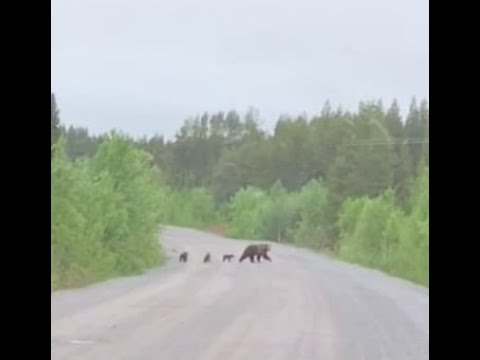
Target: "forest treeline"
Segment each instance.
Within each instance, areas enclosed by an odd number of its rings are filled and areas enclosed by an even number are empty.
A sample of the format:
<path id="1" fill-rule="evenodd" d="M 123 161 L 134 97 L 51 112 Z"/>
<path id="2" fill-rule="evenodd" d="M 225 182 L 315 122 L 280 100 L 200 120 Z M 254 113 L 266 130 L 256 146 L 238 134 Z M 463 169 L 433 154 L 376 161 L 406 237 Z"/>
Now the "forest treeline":
<path id="1" fill-rule="evenodd" d="M 234 111 L 203 114 L 186 120 L 173 139 L 167 141 L 161 136 L 139 139 L 113 133 L 92 137 L 86 128 L 64 127 L 60 122 L 55 98 L 52 94 L 52 211 L 52 252 L 59 261 L 66 256 L 63 244 L 88 242 L 85 237 L 105 250 L 105 261 L 98 261 L 109 269 L 96 269 L 97 260 L 91 259 L 92 264 L 78 264 L 70 259 L 65 262 L 74 265 L 74 272 L 100 274 L 124 273 L 144 269 L 161 260 L 160 250 L 151 255 L 156 245 L 155 227 L 163 223 L 200 228 L 223 225 L 228 236 L 236 238 L 264 239 L 293 243 L 321 250 L 329 250 L 341 258 L 377 268 L 428 286 L 429 210 L 429 110 L 427 102 L 413 99 L 403 120 L 396 100 L 387 108 L 379 101 L 361 103 L 355 112 L 333 109 L 326 103 L 320 113 L 314 116 L 281 116 L 271 132 L 261 128 L 258 113 L 253 108 L 242 115 Z M 60 205 L 82 208 L 81 202 L 87 201 L 112 206 L 112 211 L 101 211 L 96 217 L 98 233 L 84 235 L 77 221 L 60 219 L 66 233 L 54 233 L 54 196 L 62 200 Z M 63 185 L 67 180 L 85 188 L 76 190 Z M 67 280 L 54 279 L 54 268 L 60 269 L 52 260 L 52 280 L 62 284 Z M 91 232 L 89 214 L 83 214 L 85 227 Z M 73 211 L 57 211 L 66 217 L 80 216 Z M 119 191 L 112 177 L 125 184 Z M 131 218 L 131 224 L 126 227 L 122 219 Z M 144 235 L 142 242 L 135 238 L 137 232 Z M 89 187 L 98 192 L 97 196 L 90 196 Z M 148 213 L 144 223 L 135 221 Z M 59 176 L 53 172 L 56 167 L 62 169 Z M 137 249 L 131 253 L 123 247 Z M 115 236 L 122 241 L 110 241 Z M 56 274 L 66 274 L 63 268 Z M 68 279 L 74 275 L 61 275 Z"/>

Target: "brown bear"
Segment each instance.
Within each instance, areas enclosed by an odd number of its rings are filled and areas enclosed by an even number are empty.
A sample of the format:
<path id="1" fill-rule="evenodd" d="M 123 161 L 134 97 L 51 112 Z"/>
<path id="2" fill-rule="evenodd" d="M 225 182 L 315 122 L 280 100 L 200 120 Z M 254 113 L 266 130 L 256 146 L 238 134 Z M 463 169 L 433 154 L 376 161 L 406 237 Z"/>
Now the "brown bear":
<path id="1" fill-rule="evenodd" d="M 271 258 L 268 256 L 267 252 L 271 250 L 271 248 L 269 244 L 263 244 L 259 245 L 259 248 L 257 256 L 257 262 L 261 262 L 260 261 L 262 257 L 267 260 L 271 262 Z"/>
<path id="2" fill-rule="evenodd" d="M 239 260 L 239 262 L 241 262 L 245 259 L 249 257 L 251 262 L 255 262 L 255 257 L 257 258 L 257 262 L 259 262 L 262 257 L 267 260 L 271 262 L 271 258 L 268 256 L 267 252 L 271 250 L 270 245 L 268 244 L 261 244 L 257 245 L 250 245 L 246 247 L 242 255 Z"/>

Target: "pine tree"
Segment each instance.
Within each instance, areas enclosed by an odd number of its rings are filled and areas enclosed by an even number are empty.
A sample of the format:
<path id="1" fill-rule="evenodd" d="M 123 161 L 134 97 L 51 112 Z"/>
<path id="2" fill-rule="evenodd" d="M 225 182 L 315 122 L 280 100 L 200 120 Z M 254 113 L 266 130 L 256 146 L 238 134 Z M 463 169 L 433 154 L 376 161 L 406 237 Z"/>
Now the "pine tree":
<path id="1" fill-rule="evenodd" d="M 59 110 L 57 107 L 57 105 L 54 93 L 51 93 L 51 147 L 58 139 L 60 131 L 59 129 L 60 123 L 59 114 Z"/>
<path id="2" fill-rule="evenodd" d="M 400 114 L 400 109 L 396 100 L 394 100 L 384 119 L 384 123 L 390 134 L 394 143 L 394 153 L 395 151 L 393 170 L 394 171 L 393 178 L 393 185 L 396 191 L 398 197 L 403 203 L 408 196 L 408 180 L 410 177 L 409 149 L 405 143 L 405 131 Z"/>
<path id="3" fill-rule="evenodd" d="M 418 106 L 415 98 L 413 98 L 410 106 L 409 113 L 406 120 L 406 125 L 405 125 L 407 141 L 409 152 L 410 167 L 411 173 L 415 176 L 417 175 L 420 168 L 421 164 L 423 149 L 422 142 L 424 138 L 425 129 L 423 124 Z"/>
<path id="4" fill-rule="evenodd" d="M 427 100 L 422 100 L 420 107 L 420 119 L 423 130 L 423 139 L 424 141 L 422 149 L 422 162 L 420 168 L 424 169 L 424 166 L 429 166 L 429 110 Z"/>

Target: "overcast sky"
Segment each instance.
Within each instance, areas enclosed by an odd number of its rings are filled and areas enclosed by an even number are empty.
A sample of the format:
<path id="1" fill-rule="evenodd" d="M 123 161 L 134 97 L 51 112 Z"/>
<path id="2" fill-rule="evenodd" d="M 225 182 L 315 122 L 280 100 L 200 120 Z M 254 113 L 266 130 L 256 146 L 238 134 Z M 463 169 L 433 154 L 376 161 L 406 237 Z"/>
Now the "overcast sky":
<path id="1" fill-rule="evenodd" d="M 266 127 L 272 127 L 280 114 L 318 113 L 328 98 L 333 106 L 341 105 L 348 109 L 355 109 L 359 101 L 380 98 L 388 105 L 396 97 L 405 111 L 412 97 L 428 98 L 429 65 L 428 0 L 250 0 L 52 0 L 52 91 L 56 94 L 63 123 L 85 126 L 94 134 L 116 128 L 135 136 L 161 134 L 171 137 L 187 117 L 204 112 L 234 109 L 242 113 L 250 106 L 257 108 Z"/>

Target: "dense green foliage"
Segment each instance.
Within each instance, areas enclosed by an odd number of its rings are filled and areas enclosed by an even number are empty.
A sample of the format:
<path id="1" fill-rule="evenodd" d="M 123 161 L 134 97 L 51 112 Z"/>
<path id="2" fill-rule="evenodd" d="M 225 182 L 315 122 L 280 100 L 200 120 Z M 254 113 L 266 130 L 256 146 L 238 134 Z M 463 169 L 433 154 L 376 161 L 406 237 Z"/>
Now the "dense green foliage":
<path id="1" fill-rule="evenodd" d="M 378 102 L 361 103 L 356 112 L 332 110 L 328 102 L 317 116 L 280 117 L 271 133 L 260 128 L 259 114 L 252 109 L 242 116 L 234 111 L 205 114 L 187 120 L 172 140 L 166 141 L 161 135 L 137 140 L 125 139 L 125 144 L 151 155 L 153 163 L 162 172 L 154 175 L 156 200 L 161 223 L 202 228 L 221 223 L 226 225 L 228 235 L 236 238 L 267 239 L 334 251 L 341 258 L 381 269 L 428 285 L 428 215 L 429 113 L 427 101 L 422 101 L 419 106 L 414 98 L 403 122 L 398 104 L 394 101 L 387 110 Z M 65 168 L 78 172 L 84 167 L 85 176 L 103 171 L 115 173 L 117 157 L 123 157 L 123 153 L 98 156 L 106 140 L 104 136 L 91 137 L 85 129 L 71 127 L 67 129 L 57 124 L 56 128 L 66 141 L 65 150 L 70 160 L 89 159 L 70 163 L 63 158 Z M 128 213 L 139 208 L 125 204 L 115 207 L 115 211 Z M 105 236 L 106 242 L 116 236 L 114 232 Z M 111 220 L 121 228 L 121 221 Z M 115 185 L 99 183 L 97 187 Z M 142 186 L 137 184 L 132 193 Z"/>
<path id="2" fill-rule="evenodd" d="M 54 94 L 52 92 L 51 97 L 51 147 L 57 141 L 60 133 L 59 125 L 59 112 Z"/>
<path id="3" fill-rule="evenodd" d="M 112 134 L 102 144 L 93 158 L 88 160 L 69 161 L 63 151 L 62 143 L 57 144 L 51 163 L 51 216 L 52 288 L 82 285 L 109 276 L 135 273 L 159 263 L 162 257 L 157 240 L 157 235 L 162 214 L 161 186 L 157 183 L 155 169 L 150 164 L 150 155 L 133 147 L 130 143 L 120 136 Z"/>
<path id="4" fill-rule="evenodd" d="M 346 201 L 343 205 L 339 220 L 339 226 L 341 230 L 339 255 L 346 259 L 397 274 L 420 283 L 429 285 L 429 179 L 428 168 L 425 168 L 412 186 L 409 211 L 404 212 L 395 205 L 392 192 L 388 191 L 376 198 L 360 198 Z"/>
<path id="5" fill-rule="evenodd" d="M 386 190 L 383 194 L 372 197 L 365 196 L 346 199 L 342 204 L 336 225 L 340 235 L 336 242 L 330 239 L 327 231 L 329 219 L 328 215 L 329 199 L 327 188 L 316 180 L 312 180 L 298 191 L 287 193 L 273 187 L 270 191 L 248 188 L 239 190 L 231 201 L 230 210 L 229 235 L 235 238 L 264 239 L 293 243 L 316 249 L 334 249 L 341 258 L 364 265 L 380 269 L 409 279 L 428 286 L 429 262 L 429 209 L 428 168 L 424 168 L 423 172 L 409 188 L 411 195 L 409 200 L 410 210 L 405 211 L 397 204 L 393 190 Z"/>
<path id="6" fill-rule="evenodd" d="M 212 194 L 207 190 L 203 188 L 192 188 L 194 189 L 176 190 L 169 189 L 165 194 L 165 213 L 164 222 L 171 225 L 198 228 L 205 228 L 215 224 L 220 221 L 218 214 L 215 208 L 214 200 Z"/>

